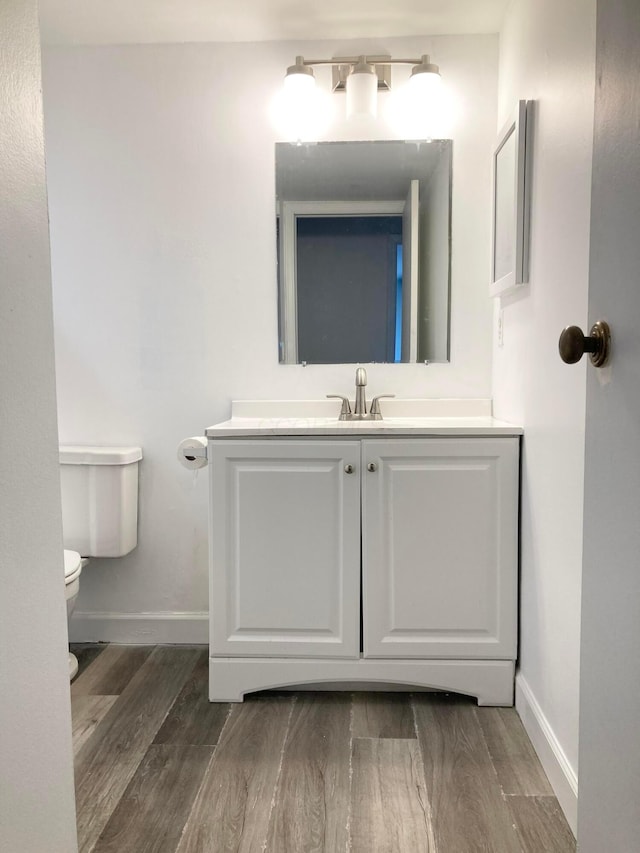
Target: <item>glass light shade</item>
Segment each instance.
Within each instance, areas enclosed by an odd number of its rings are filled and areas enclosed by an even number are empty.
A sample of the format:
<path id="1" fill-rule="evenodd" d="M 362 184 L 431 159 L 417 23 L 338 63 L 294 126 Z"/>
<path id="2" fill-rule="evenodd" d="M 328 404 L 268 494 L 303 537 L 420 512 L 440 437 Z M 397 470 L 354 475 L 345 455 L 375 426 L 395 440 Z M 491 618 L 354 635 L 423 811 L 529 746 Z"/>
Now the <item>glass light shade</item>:
<path id="1" fill-rule="evenodd" d="M 315 90 L 316 86 L 315 78 L 312 74 L 304 73 L 289 73 L 285 76 L 284 83 L 284 89 L 288 96 L 293 99 L 298 98 L 303 98 L 307 97 Z"/>
<path id="2" fill-rule="evenodd" d="M 377 114 L 377 101 L 378 79 L 374 69 L 370 66 L 356 66 L 353 72 L 346 79 L 346 114 L 348 119 L 358 117 L 368 117 L 375 118 Z"/>
<path id="3" fill-rule="evenodd" d="M 421 72 L 411 76 L 407 82 L 391 94 L 387 118 L 394 131 L 400 138 L 411 139 L 428 139 L 439 138 L 447 135 L 447 106 L 440 74 L 425 72 Z"/>
<path id="4" fill-rule="evenodd" d="M 411 98 L 416 100 L 416 104 L 421 101 L 427 101 L 440 95 L 442 88 L 442 79 L 439 73 L 420 72 L 414 74 L 409 78 L 408 87 Z"/>
<path id="5" fill-rule="evenodd" d="M 302 73 L 289 73 L 285 78 L 283 87 L 275 96 L 271 105 L 271 119 L 278 133 L 288 141 L 294 142 L 315 141 L 322 136 L 326 129 L 329 119 L 328 96 L 318 88 L 313 75 Z"/>

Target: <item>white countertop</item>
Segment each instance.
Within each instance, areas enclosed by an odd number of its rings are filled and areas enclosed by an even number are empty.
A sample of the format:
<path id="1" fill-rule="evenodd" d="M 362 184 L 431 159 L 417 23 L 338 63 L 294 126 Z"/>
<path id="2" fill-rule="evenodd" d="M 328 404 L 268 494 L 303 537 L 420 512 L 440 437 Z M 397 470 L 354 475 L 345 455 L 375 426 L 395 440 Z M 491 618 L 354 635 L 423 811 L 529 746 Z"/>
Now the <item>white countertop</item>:
<path id="1" fill-rule="evenodd" d="M 233 401 L 231 419 L 206 428 L 205 435 L 210 438 L 293 436 L 445 436 L 514 436 L 522 434 L 522 428 L 493 418 L 490 413 L 491 401 L 481 400 L 385 400 L 381 401 L 382 421 L 339 421 L 340 401 Z"/>

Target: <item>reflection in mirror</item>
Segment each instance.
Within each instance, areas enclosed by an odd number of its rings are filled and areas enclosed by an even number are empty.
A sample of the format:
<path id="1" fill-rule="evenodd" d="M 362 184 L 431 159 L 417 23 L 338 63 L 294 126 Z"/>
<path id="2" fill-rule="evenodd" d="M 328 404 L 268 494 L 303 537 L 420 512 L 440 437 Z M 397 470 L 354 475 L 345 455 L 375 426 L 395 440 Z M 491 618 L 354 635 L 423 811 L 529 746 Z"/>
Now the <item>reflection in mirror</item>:
<path id="1" fill-rule="evenodd" d="M 303 145 L 276 144 L 276 177 L 279 298 L 279 346 L 281 363 L 447 362 L 449 355 L 452 140 L 425 142 L 383 141 L 357 142 L 327 142 Z"/>

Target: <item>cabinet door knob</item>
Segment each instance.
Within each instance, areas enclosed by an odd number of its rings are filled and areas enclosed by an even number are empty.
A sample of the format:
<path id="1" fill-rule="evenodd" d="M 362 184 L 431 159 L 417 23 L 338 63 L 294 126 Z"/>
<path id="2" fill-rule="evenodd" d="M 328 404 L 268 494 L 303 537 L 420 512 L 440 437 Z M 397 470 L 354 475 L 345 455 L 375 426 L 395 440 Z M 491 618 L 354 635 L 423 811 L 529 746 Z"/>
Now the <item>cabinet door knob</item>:
<path id="1" fill-rule="evenodd" d="M 345 473 L 350 474 L 354 473 L 355 467 L 351 464 L 346 464 L 344 468 Z"/>
<path id="2" fill-rule="evenodd" d="M 367 464 L 367 470 L 370 472 L 375 472 L 377 469 L 377 465 L 373 462 L 371 462 Z"/>
<path id="3" fill-rule="evenodd" d="M 591 362 L 596 367 L 604 367 L 609 360 L 611 335 L 610 329 L 606 321 L 598 321 L 592 326 L 589 336 L 585 336 L 579 326 L 568 326 L 562 332 L 559 339 L 559 352 L 563 361 L 568 364 L 577 363 L 585 352 L 589 353 Z"/>

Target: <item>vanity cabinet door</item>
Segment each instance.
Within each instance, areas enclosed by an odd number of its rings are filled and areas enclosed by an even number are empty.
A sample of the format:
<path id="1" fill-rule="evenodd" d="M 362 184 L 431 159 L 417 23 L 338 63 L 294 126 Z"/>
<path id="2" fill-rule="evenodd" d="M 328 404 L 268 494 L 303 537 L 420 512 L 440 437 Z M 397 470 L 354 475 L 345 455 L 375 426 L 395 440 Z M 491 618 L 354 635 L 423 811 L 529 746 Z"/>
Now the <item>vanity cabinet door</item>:
<path id="1" fill-rule="evenodd" d="M 518 438 L 454 438 L 426 440 L 372 440 L 363 442 L 363 612 L 365 657 L 514 659 L 516 648 L 517 587 L 518 465 Z"/>
<path id="2" fill-rule="evenodd" d="M 360 442 L 219 440 L 210 442 L 211 524 L 210 643 L 213 656 L 311 656 L 348 658 L 359 656 L 360 622 Z"/>

